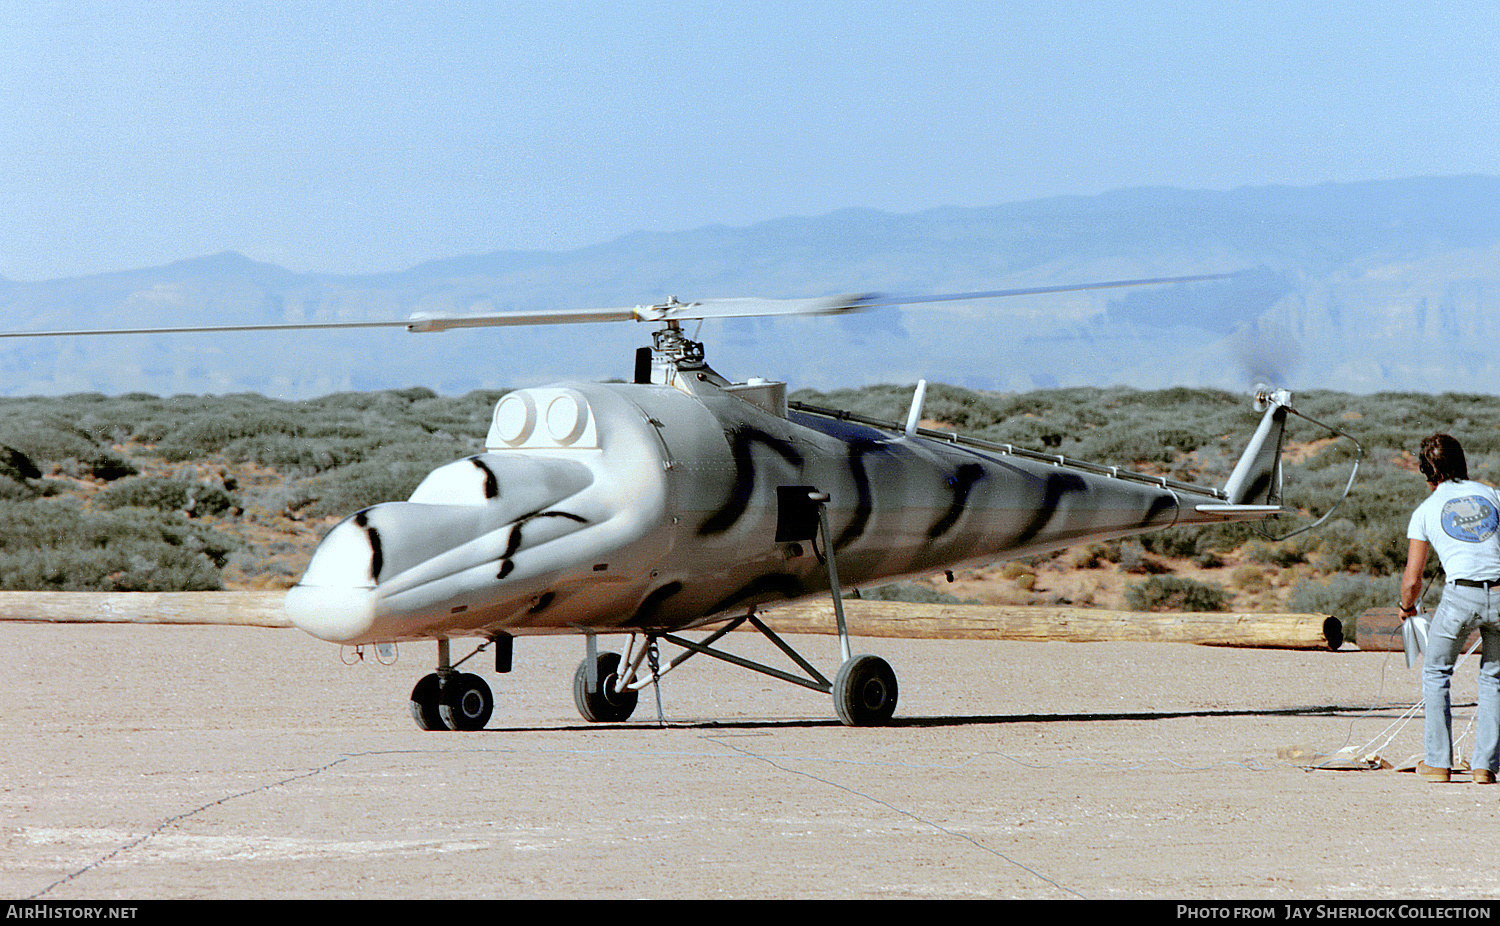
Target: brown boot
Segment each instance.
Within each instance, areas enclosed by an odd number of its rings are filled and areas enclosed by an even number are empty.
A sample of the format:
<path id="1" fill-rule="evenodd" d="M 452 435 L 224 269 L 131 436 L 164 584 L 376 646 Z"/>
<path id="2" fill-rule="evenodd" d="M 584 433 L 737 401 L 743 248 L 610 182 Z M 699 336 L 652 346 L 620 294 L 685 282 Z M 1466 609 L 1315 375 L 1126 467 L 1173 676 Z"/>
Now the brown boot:
<path id="1" fill-rule="evenodd" d="M 1496 779 L 1494 771 L 1483 769 L 1474 769 L 1472 772 L 1472 781 L 1476 784 L 1494 784 Z"/>
<path id="2" fill-rule="evenodd" d="M 1430 782 L 1441 783 L 1451 781 L 1451 770 L 1448 768 L 1437 768 L 1429 766 L 1424 762 L 1419 762 L 1416 768 L 1417 775 Z"/>

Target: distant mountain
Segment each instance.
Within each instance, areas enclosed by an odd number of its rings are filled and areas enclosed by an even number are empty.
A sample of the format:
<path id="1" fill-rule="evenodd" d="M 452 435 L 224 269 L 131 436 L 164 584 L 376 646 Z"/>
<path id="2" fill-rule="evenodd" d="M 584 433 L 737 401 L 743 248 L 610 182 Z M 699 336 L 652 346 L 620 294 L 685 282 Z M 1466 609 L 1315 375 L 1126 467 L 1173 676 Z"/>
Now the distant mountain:
<path id="1" fill-rule="evenodd" d="M 879 310 L 845 318 L 709 321 L 702 330 L 712 364 L 730 377 L 765 375 L 816 388 L 932 379 L 1000 391 L 1071 385 L 1211 386 L 1240 390 L 1261 378 L 1302 389 L 1500 393 L 1500 359 L 1492 334 L 1500 300 L 1500 177 L 1455 177 L 1215 191 L 1145 188 L 969 209 L 941 208 L 904 216 L 854 209 L 811 218 L 786 218 L 742 228 L 714 226 L 672 233 L 641 233 L 570 252 L 500 252 L 427 262 L 404 272 L 356 276 L 301 274 L 226 253 L 140 270 L 34 283 L 0 280 L 0 305 L 11 328 L 32 329 L 401 319 L 415 311 L 469 312 L 625 305 L 715 296 L 808 296 L 839 292 L 941 293 L 1156 276 L 1249 271 L 1220 282 Z M 397 330 L 285 334 L 149 335 L 0 341 L 0 392 L 7 394 L 256 392 L 292 399 L 343 390 L 425 385 L 446 394 L 572 378 L 627 377 L 634 347 L 650 342 L 645 325 L 615 324 L 410 334 Z"/>

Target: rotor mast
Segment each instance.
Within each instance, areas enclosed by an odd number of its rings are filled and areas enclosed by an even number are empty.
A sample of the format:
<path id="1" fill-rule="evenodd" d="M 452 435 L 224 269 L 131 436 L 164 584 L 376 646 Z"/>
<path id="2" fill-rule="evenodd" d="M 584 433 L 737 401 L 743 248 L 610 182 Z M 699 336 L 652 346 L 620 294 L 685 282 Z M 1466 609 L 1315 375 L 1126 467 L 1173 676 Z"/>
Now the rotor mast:
<path id="1" fill-rule="evenodd" d="M 730 385 L 729 381 L 707 365 L 703 343 L 689 338 L 683 333 L 680 320 L 667 316 L 652 334 L 651 363 L 648 382 L 671 385 L 678 374 L 692 374 L 700 381 L 707 381 L 720 386 Z M 665 304 L 654 308 L 670 316 L 670 309 L 682 305 L 672 296 Z"/>

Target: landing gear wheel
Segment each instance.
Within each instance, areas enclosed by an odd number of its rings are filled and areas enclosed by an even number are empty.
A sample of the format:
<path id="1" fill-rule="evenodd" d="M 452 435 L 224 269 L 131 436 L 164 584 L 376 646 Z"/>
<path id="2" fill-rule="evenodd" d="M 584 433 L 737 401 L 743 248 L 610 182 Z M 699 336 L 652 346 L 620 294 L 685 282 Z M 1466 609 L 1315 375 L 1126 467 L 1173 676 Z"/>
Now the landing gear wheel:
<path id="1" fill-rule="evenodd" d="M 614 653 L 603 653 L 598 656 L 596 666 L 598 691 L 590 693 L 587 689 L 587 659 L 581 662 L 575 673 L 573 688 L 575 703 L 581 716 L 590 722 L 623 722 L 631 716 L 638 703 L 638 692 L 631 690 L 616 694 L 612 689 L 618 675 L 620 656 Z"/>
<path id="2" fill-rule="evenodd" d="M 841 722 L 850 726 L 868 726 L 883 725 L 891 719 L 897 703 L 898 689 L 896 676 L 886 661 L 874 655 L 858 655 L 852 657 L 841 666 L 833 684 L 832 692 L 836 714 Z"/>
<path id="3" fill-rule="evenodd" d="M 439 711 L 439 700 L 442 689 L 441 677 L 434 672 L 421 678 L 412 690 L 410 701 L 411 714 L 418 727 L 424 731 L 449 730 Z"/>
<path id="4" fill-rule="evenodd" d="M 446 728 L 457 731 L 470 731 L 483 729 L 491 717 L 494 704 L 492 692 L 487 683 L 479 676 L 466 673 L 461 673 L 449 677 L 443 686 L 438 704 L 438 711 Z"/>

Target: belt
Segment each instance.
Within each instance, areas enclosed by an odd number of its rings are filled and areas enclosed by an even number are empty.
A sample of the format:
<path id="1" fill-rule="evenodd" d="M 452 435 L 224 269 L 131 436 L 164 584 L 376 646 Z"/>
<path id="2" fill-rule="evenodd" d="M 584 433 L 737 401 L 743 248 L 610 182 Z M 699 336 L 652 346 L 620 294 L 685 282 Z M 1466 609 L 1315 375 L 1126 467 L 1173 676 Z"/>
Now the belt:
<path id="1" fill-rule="evenodd" d="M 1485 589 L 1500 587 L 1500 579 L 1486 580 L 1479 580 L 1463 579 L 1461 578 L 1453 580 L 1453 584 L 1460 586 Z"/>

